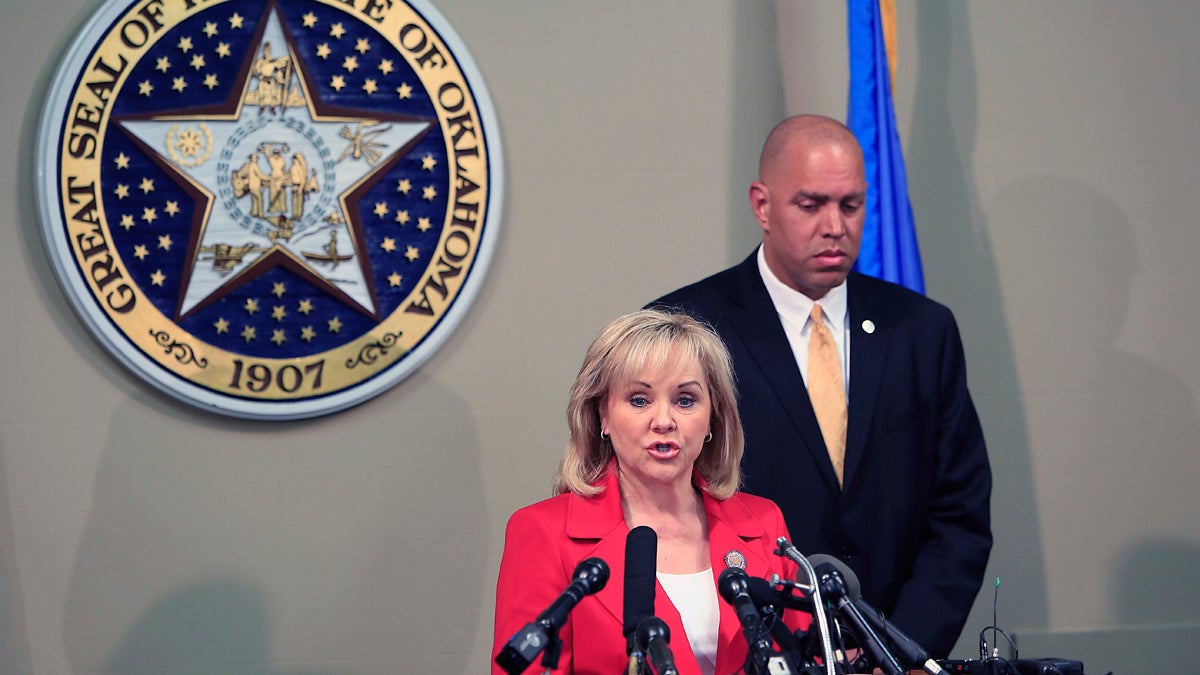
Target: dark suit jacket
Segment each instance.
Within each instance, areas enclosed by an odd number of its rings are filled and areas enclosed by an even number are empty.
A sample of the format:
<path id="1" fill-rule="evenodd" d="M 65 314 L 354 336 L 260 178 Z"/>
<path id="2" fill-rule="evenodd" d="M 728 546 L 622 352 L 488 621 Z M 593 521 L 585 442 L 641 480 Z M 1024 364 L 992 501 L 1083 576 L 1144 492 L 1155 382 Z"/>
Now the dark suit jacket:
<path id="1" fill-rule="evenodd" d="M 740 264 L 654 301 L 651 306 L 682 309 L 712 324 L 728 345 L 735 365 L 746 444 L 744 490 L 775 500 L 782 510 L 797 547 L 805 554 L 826 553 L 844 560 L 860 578 L 863 597 L 936 657 L 945 657 L 956 642 L 981 583 L 991 546 L 989 507 L 991 476 L 981 427 L 966 385 L 965 361 L 957 324 L 948 308 L 897 285 L 854 273 L 847 278 L 850 343 L 849 407 L 844 489 L 839 489 L 806 389 L 781 323 L 752 255 Z"/>
<path id="2" fill-rule="evenodd" d="M 610 568 L 610 579 L 600 591 L 579 601 L 559 633 L 564 646 L 556 673 L 611 675 L 622 672 L 628 663 L 622 630 L 623 616 L 625 542 L 629 532 L 621 506 L 614 462 L 603 479 L 604 493 L 588 499 L 568 492 L 518 510 L 509 520 L 497 587 L 493 657 L 519 629 L 539 615 L 564 591 L 578 562 L 590 557 L 602 558 Z M 724 556 L 733 550 L 745 557 L 747 574 L 763 578 L 774 574 L 794 579 L 798 567 L 793 562 L 773 554 L 777 537 L 788 536 L 780 510 L 770 501 L 741 493 L 720 501 L 703 492 L 714 578 L 727 567 Z M 716 674 L 741 672 L 749 650 L 732 606 L 719 599 L 720 616 Z M 700 675 L 679 614 L 660 584 L 656 584 L 655 615 L 664 620 L 670 631 L 670 644 L 680 675 Z M 784 618 L 793 629 L 807 626 L 807 616 L 789 611 Z M 493 663 L 493 674 L 502 675 L 504 671 Z M 540 659 L 530 670 L 541 672 Z M 693 482 L 702 487 L 703 479 L 696 475 Z"/>

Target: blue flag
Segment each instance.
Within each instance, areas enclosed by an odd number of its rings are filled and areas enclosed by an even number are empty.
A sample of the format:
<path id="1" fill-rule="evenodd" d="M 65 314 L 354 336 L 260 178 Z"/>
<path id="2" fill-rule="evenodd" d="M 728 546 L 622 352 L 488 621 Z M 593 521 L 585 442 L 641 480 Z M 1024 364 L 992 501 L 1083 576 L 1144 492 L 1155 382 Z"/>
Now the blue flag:
<path id="1" fill-rule="evenodd" d="M 894 114 L 887 50 L 885 42 L 879 0 L 848 0 L 850 79 L 847 124 L 862 146 L 868 191 L 864 229 L 859 255 L 855 267 L 857 271 L 900 284 L 920 293 L 924 292 L 923 274 L 911 205 L 908 196 L 906 172 Z"/>

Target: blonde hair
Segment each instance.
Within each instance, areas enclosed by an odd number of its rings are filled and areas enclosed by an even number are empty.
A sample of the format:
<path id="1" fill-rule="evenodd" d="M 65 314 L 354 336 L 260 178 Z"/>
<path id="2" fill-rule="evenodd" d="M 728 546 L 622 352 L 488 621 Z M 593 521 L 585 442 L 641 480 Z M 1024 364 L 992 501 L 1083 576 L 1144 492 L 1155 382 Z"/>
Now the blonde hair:
<path id="1" fill-rule="evenodd" d="M 661 368 L 672 357 L 694 357 L 701 367 L 712 402 L 711 440 L 705 443 L 694 466 L 707 483 L 707 492 L 718 499 L 727 498 L 739 488 L 741 479 L 740 465 L 744 441 L 737 403 L 731 357 L 720 337 L 708 326 L 686 314 L 649 308 L 619 317 L 603 328 L 588 348 L 584 361 L 572 386 L 567 415 L 570 437 L 554 481 L 554 493 L 572 492 L 584 496 L 596 495 L 604 489 L 597 484 L 614 454 L 611 444 L 600 437 L 600 407 L 604 405 L 612 386 L 648 368 Z"/>

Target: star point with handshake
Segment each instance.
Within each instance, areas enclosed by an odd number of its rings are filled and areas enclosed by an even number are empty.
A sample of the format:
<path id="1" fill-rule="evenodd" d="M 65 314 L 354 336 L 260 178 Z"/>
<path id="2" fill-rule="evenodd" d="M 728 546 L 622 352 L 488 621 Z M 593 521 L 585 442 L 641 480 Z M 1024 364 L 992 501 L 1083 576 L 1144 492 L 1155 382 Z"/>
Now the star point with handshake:
<path id="1" fill-rule="evenodd" d="M 762 231 L 762 243 L 742 263 L 665 296 L 608 324 L 592 342 L 572 389 L 567 411 L 570 437 L 554 481 L 555 496 L 517 511 L 509 520 L 497 588 L 493 673 L 522 672 L 542 649 L 545 672 L 713 675 L 804 672 L 843 672 L 914 669 L 935 673 L 957 639 L 979 589 L 991 547 L 990 508 L 991 475 L 980 423 L 966 385 L 965 360 L 957 326 L 949 309 L 915 292 L 853 271 L 863 231 L 867 188 L 861 150 L 851 131 L 834 119 L 803 114 L 780 122 L 763 145 L 758 177 L 747 190 L 752 212 Z M 592 559 L 607 561 L 609 580 L 582 593 L 564 593 L 577 567 Z M 656 548 L 634 550 L 636 533 L 649 527 L 656 536 Z M 852 594 L 838 579 L 854 578 Z M 803 556 L 828 561 L 813 568 Z M 514 662 L 519 640 L 528 649 Z M 648 555 L 652 566 L 633 564 Z"/>

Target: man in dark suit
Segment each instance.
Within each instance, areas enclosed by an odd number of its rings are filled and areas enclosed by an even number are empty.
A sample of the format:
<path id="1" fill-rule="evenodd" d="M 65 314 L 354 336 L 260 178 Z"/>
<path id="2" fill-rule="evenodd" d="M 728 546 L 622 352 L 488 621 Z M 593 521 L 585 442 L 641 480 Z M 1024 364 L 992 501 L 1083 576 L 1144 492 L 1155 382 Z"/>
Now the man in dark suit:
<path id="1" fill-rule="evenodd" d="M 965 360 L 957 324 L 948 308 L 899 286 L 852 272 L 862 233 L 867 189 L 860 146 L 843 124 L 817 115 L 785 119 L 769 136 L 760 159 L 759 179 L 749 186 L 750 203 L 763 232 L 762 245 L 742 263 L 661 298 L 653 306 L 680 308 L 711 323 L 726 341 L 734 360 L 746 441 L 744 490 L 776 500 L 799 549 L 805 554 L 828 553 L 845 561 L 860 578 L 863 597 L 935 657 L 946 657 L 959 636 L 980 586 L 991 546 L 990 507 L 991 476 L 981 426 L 966 385 Z M 834 403 L 815 392 L 832 374 Z"/>

